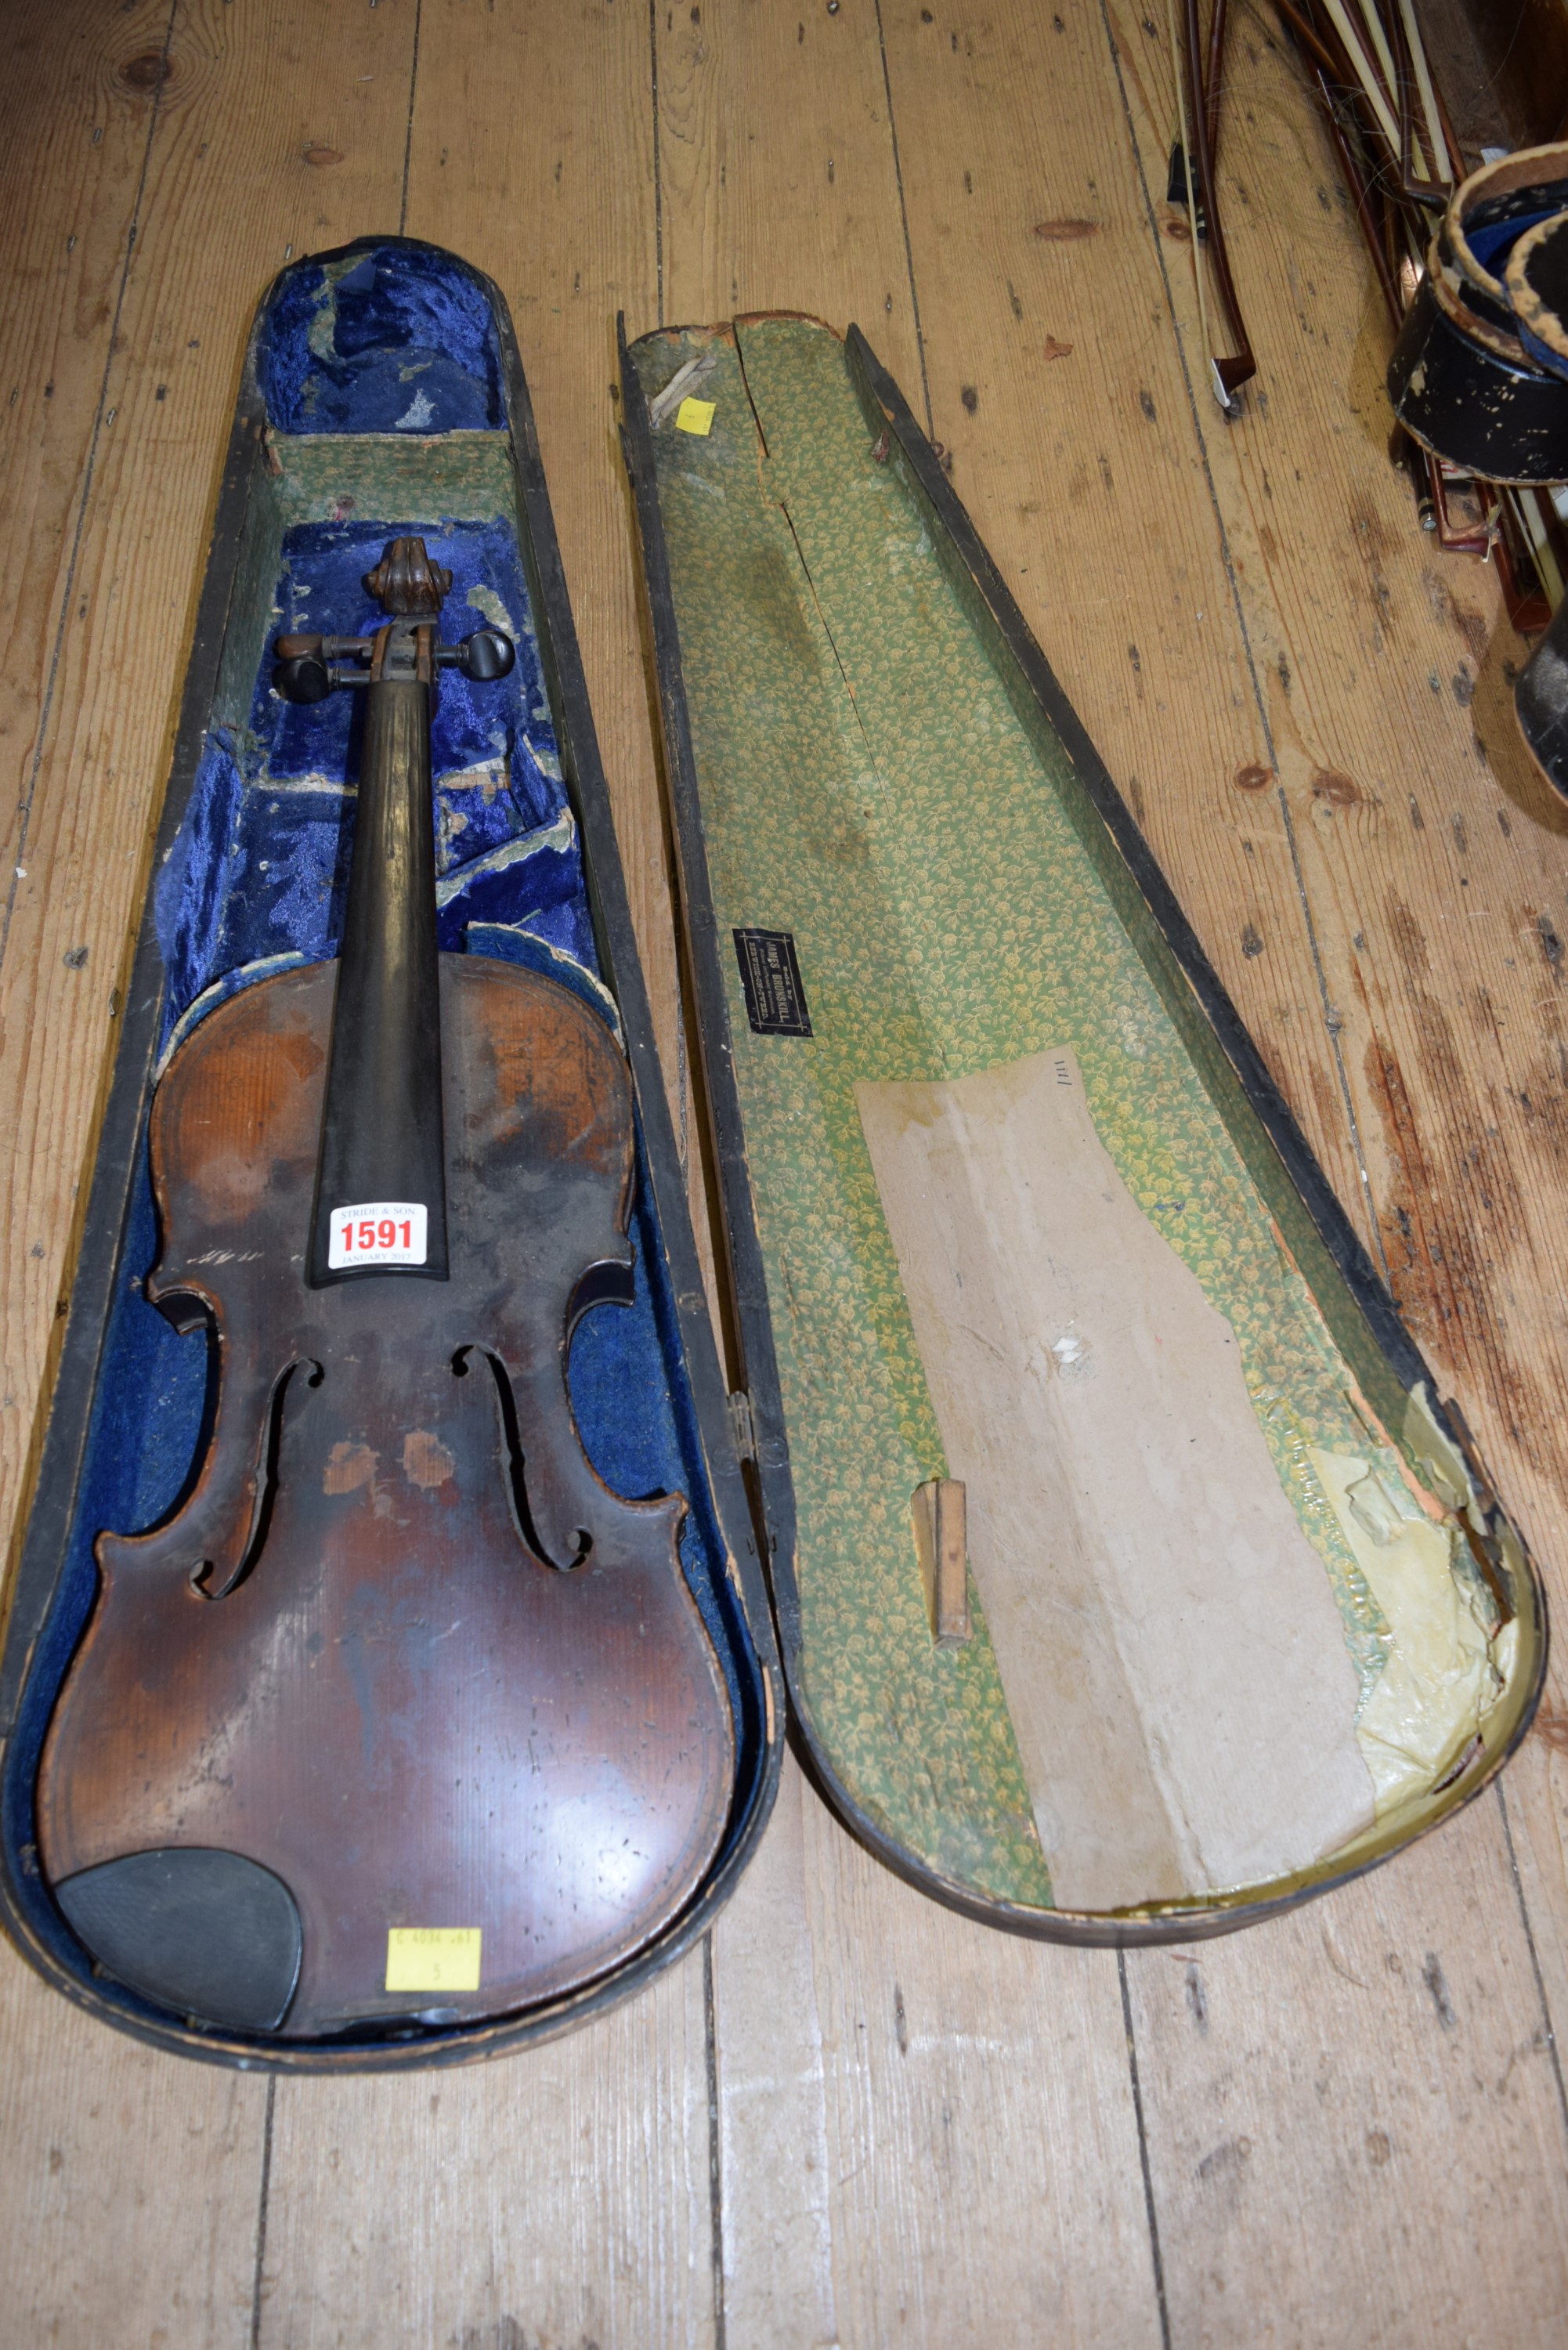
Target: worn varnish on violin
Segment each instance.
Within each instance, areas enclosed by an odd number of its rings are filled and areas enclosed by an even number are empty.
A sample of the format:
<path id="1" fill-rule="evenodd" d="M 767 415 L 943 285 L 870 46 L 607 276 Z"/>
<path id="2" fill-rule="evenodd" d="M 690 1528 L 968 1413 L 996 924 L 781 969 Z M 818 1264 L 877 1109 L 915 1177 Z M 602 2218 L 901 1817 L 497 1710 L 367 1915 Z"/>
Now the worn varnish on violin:
<path id="1" fill-rule="evenodd" d="M 37 1788 L 41 1861 L 63 1910 L 104 1969 L 163 2006 L 218 2025 L 314 2038 L 496 2017 L 569 1991 L 649 1941 L 694 1895 L 721 1843 L 734 1781 L 729 1696 L 676 1551 L 684 1500 L 621 1501 L 595 1474 L 574 1424 L 565 1373 L 573 1323 L 590 1305 L 628 1294 L 634 1116 L 627 1064 L 605 1023 L 581 998 L 530 970 L 436 948 L 430 749 L 430 697 L 443 661 L 481 681 L 510 668 L 512 646 L 494 629 L 442 648 L 434 623 L 449 583 L 418 539 L 403 538 L 366 583 L 392 617 L 373 639 L 281 639 L 278 687 L 301 701 L 357 682 L 367 698 L 355 847 L 340 958 L 259 981 L 211 1013 L 178 1050 L 154 1096 L 150 1139 L 162 1251 L 146 1294 L 184 1327 L 208 1322 L 216 1337 L 215 1416 L 200 1472 L 178 1514 L 146 1535 L 99 1537 L 100 1596 L 51 1721 Z"/>

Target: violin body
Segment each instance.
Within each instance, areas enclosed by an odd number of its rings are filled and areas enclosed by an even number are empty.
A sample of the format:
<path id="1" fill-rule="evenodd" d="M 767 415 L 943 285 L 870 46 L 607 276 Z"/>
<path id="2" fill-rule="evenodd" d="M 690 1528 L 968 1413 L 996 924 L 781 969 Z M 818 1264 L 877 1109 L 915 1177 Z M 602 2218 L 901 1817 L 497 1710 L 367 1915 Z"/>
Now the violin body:
<path id="1" fill-rule="evenodd" d="M 151 1534 L 99 1541 L 102 1594 L 52 1722 L 38 1789 L 40 1850 L 56 1887 L 120 1856 L 182 1847 L 237 1853 L 274 1872 L 297 1906 L 303 1958 L 283 2031 L 313 2037 L 411 2011 L 464 2019 L 546 2000 L 613 1966 L 696 1887 L 722 1833 L 734 1768 L 728 1694 L 677 1558 L 680 1498 L 628 1503 L 609 1493 L 584 1455 L 566 1397 L 566 1354 L 574 1304 L 626 1264 L 632 1134 L 629 1081 L 615 1041 L 591 1008 L 555 983 L 503 962 L 449 955 L 440 959 L 449 1225 L 462 1234 L 462 1282 L 381 1278 L 312 1288 L 304 1277 L 337 971 L 327 964 L 267 979 L 214 1011 L 183 1047 L 154 1099 L 151 1151 L 165 1243 L 149 1297 L 212 1322 L 218 1349 L 217 1414 L 201 1475 L 178 1514 Z M 385 1990 L 389 1929 L 480 1929 L 481 1987 L 424 1998 Z"/>

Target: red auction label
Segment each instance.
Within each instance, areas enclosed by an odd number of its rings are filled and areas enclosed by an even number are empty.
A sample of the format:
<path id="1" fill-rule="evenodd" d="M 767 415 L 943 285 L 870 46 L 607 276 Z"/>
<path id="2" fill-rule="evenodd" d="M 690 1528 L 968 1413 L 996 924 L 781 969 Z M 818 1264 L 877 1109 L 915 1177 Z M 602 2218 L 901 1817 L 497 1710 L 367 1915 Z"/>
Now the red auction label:
<path id="1" fill-rule="evenodd" d="M 333 1271 L 381 1266 L 421 1266 L 427 1262 L 427 1210 L 423 1203 L 381 1201 L 346 1206 L 333 1211 L 330 1222 L 328 1269 Z"/>

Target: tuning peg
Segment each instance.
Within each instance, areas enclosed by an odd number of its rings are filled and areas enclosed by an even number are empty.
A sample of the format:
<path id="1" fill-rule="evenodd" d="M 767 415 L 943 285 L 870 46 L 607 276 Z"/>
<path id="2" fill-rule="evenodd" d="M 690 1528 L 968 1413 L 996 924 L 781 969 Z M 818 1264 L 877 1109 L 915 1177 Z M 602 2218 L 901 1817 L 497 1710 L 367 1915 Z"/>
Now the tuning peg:
<path id="1" fill-rule="evenodd" d="M 274 685 L 283 698 L 296 704 L 312 704 L 325 698 L 331 690 L 333 681 L 320 638 L 285 637 L 278 640 L 276 650 L 279 656 L 274 672 Z"/>
<path id="2" fill-rule="evenodd" d="M 454 649 L 457 663 L 466 676 L 476 681 L 491 681 L 506 676 L 514 666 L 515 651 L 513 640 L 498 629 L 485 628 L 480 629 Z"/>

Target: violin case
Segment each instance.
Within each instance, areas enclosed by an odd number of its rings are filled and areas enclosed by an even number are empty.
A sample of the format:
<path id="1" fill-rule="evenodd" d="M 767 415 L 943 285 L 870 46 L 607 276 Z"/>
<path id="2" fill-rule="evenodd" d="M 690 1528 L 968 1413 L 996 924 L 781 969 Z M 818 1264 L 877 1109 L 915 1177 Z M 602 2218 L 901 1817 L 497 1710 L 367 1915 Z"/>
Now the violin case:
<path id="1" fill-rule="evenodd" d="M 1224 1932 L 1345 1880 L 1438 1824 L 1480 1791 L 1529 1727 L 1546 1662 L 1542 1585 L 1450 1401 L 1445 1403 L 1150 852 L 901 395 L 858 330 L 774 314 L 622 339 L 623 445 L 635 498 L 709 1115 L 722 1195 L 743 1417 L 793 1714 L 822 1790 L 864 1842 L 908 1880 L 976 1918 L 1051 1940 L 1126 1946 Z"/>
<path id="2" fill-rule="evenodd" d="M 293 265 L 260 304 L 244 365 L 55 1388 L 0 1663 L 4 1762 L 0 1904 L 10 1936 L 42 1975 L 80 2005 L 153 2044 L 239 2065 L 348 2070 L 463 2060 L 551 2035 L 629 1993 L 704 1933 L 762 1833 L 776 1787 L 785 1717 L 769 1607 L 708 1314 L 527 391 L 509 316 L 494 286 L 448 253 L 413 241 L 380 237 Z M 142 1294 L 161 1245 L 148 1158 L 149 1107 L 161 1074 L 204 1022 L 254 983 L 334 957 L 343 918 L 357 751 L 349 694 L 297 708 L 273 690 L 273 647 L 279 631 L 362 624 L 369 574 L 391 537 L 412 531 L 452 577 L 446 609 L 504 629 L 517 647 L 511 675 L 479 688 L 444 674 L 436 691 L 432 734 L 440 948 L 519 964 L 562 987 L 625 1055 L 635 1108 L 630 1288 L 588 1304 L 570 1332 L 566 1378 L 572 1415 L 591 1467 L 615 1497 L 685 1496 L 678 1565 L 721 1675 L 733 1735 L 733 1790 L 715 1850 L 689 1900 L 644 1943 L 548 2000 L 477 2022 L 410 1995 L 410 2014 L 313 2040 L 223 2025 L 140 1993 L 93 1957 L 72 1931 L 39 1864 L 38 1767 L 52 1714 L 96 1601 L 95 1541 L 163 1525 L 188 1497 L 212 1429 L 216 1348 L 209 1330 L 173 1327 Z"/>

